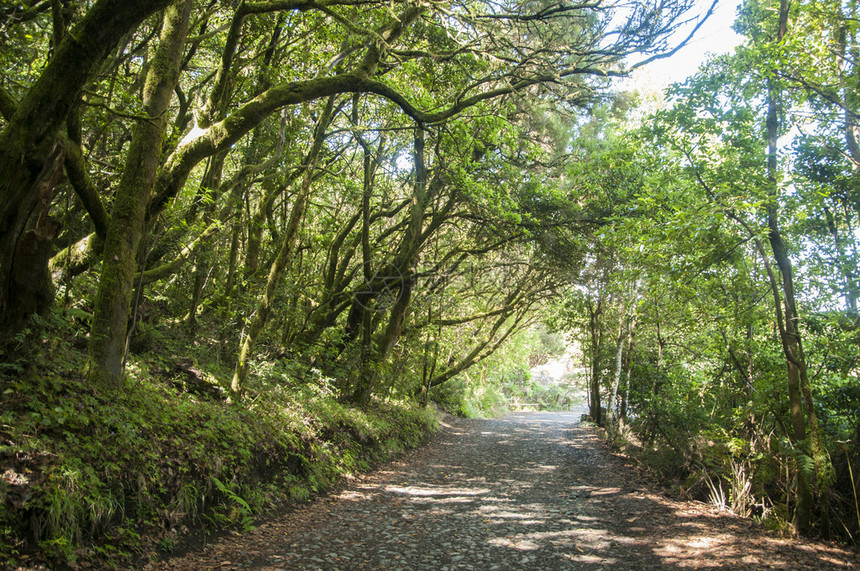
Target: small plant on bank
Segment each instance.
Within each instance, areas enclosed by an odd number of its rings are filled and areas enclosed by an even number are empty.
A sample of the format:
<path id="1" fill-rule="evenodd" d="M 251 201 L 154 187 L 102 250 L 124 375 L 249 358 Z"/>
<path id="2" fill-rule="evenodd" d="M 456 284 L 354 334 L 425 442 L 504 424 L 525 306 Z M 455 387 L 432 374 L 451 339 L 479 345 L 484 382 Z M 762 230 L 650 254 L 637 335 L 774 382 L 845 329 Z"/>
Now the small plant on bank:
<path id="1" fill-rule="evenodd" d="M 50 339 L 56 359 L 49 353 L 35 361 L 20 360 L 15 367 L 5 367 L 0 382 L 4 402 L 0 423 L 0 564 L 13 567 L 23 560 L 58 567 L 76 562 L 99 566 L 125 566 L 136 558 L 172 551 L 188 530 L 235 527 L 248 531 L 259 517 L 286 501 L 304 500 L 329 488 L 340 476 L 366 468 L 397 451 L 416 445 L 436 428 L 432 412 L 403 402 L 372 402 L 362 411 L 340 403 L 326 387 L 304 385 L 273 371 L 266 381 L 266 397 L 230 404 L 218 398 L 186 392 L 165 356 L 142 355 L 130 361 L 125 392 L 107 395 L 88 386 L 80 374 L 84 367 L 82 353 L 71 351 L 64 336 Z M 195 368 L 206 370 L 205 360 L 195 362 Z"/>

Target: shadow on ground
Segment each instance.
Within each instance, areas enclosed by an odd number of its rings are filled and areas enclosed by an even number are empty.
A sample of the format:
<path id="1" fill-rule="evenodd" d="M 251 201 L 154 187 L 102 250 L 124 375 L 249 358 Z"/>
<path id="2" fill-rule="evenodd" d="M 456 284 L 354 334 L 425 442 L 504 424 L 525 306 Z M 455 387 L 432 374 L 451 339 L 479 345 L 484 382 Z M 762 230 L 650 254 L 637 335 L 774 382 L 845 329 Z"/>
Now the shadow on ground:
<path id="1" fill-rule="evenodd" d="M 450 427 L 438 442 L 279 522 L 273 522 L 256 537 L 232 540 L 211 549 L 222 568 L 253 569 L 641 569 L 645 568 L 752 569 L 852 568 L 858 562 L 852 553 L 829 545 L 789 541 L 768 535 L 748 522 L 705 505 L 668 499 L 639 483 L 633 472 L 605 449 L 592 428 L 577 425 L 578 413 L 520 413 L 495 421 L 461 421 Z M 181 560 L 167 566 L 183 569 Z"/>

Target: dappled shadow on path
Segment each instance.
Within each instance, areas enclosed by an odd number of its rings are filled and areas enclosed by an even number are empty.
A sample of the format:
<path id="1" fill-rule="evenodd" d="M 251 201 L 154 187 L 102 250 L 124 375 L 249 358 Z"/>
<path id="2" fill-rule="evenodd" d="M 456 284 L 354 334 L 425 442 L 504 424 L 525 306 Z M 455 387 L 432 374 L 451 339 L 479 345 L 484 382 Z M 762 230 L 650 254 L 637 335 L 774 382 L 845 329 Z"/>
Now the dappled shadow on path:
<path id="1" fill-rule="evenodd" d="M 593 429 L 574 425 L 577 415 L 534 413 L 513 415 L 501 420 L 464 422 L 450 429 L 436 445 L 420 451 L 313 506 L 273 544 L 244 546 L 248 553 L 241 563 L 233 552 L 230 563 L 236 568 L 275 569 L 641 569 L 645 568 L 756 569 L 848 568 L 856 562 L 848 552 L 821 544 L 794 543 L 764 534 L 749 523 L 702 504 L 670 500 L 638 483 L 632 471 L 604 449 Z"/>

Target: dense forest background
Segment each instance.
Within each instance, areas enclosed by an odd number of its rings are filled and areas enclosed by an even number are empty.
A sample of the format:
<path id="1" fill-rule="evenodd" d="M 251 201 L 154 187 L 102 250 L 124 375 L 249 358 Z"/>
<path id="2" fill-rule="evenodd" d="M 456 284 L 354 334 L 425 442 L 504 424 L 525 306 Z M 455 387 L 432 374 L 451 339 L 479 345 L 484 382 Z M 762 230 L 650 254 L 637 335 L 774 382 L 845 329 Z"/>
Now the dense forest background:
<path id="1" fill-rule="evenodd" d="M 576 346 L 591 417 L 684 494 L 718 503 L 776 529 L 855 542 L 860 530 L 855 468 L 860 470 L 858 267 L 860 50 L 856 1 L 746 0 L 734 25 L 745 41 L 731 54 L 713 58 L 659 103 L 614 88 L 615 79 L 683 47 L 716 5 L 685 0 L 577 1 L 175 0 L 1 0 L 0 5 L 0 400 L 0 557 L 7 565 L 30 558 L 58 561 L 93 558 L 120 562 L 153 548 L 168 552 L 190 527 L 253 526 L 254 516 L 288 498 L 303 500 L 339 477 L 424 438 L 435 426 L 429 402 L 453 413 L 501 412 L 512 398 L 561 407 L 563 394 L 529 380 L 528 365 Z"/>

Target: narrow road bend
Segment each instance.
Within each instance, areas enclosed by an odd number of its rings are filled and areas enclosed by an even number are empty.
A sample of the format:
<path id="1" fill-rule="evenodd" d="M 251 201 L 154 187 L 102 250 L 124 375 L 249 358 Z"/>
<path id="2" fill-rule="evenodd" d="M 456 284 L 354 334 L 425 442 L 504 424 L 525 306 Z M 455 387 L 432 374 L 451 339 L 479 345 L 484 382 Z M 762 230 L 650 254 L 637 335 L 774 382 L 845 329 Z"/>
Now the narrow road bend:
<path id="1" fill-rule="evenodd" d="M 672 500 L 659 493 L 607 449 L 593 428 L 577 425 L 578 413 L 517 413 L 498 420 L 453 420 L 431 444 L 345 486 L 339 491 L 262 526 L 249 534 L 226 537 L 197 552 L 154 565 L 155 569 L 351 570 L 368 569 L 402 570 L 629 569 L 846 569 L 860 567 L 856 553 L 828 544 L 783 539 L 767 533 L 747 521 L 701 503 Z"/>

